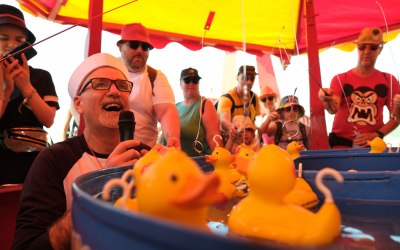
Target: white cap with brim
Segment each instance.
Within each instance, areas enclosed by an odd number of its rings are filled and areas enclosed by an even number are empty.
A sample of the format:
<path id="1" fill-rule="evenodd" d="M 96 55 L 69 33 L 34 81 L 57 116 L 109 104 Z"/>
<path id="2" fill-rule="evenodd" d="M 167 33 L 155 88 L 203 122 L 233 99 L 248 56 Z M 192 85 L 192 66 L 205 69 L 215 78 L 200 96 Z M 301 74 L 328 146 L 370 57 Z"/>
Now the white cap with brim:
<path id="1" fill-rule="evenodd" d="M 128 71 L 126 67 L 120 59 L 109 54 L 105 53 L 98 53 L 92 55 L 84 60 L 75 70 L 71 76 L 68 84 L 68 88 L 69 94 L 72 100 L 78 93 L 83 83 L 83 82 L 90 73 L 99 68 L 106 67 L 111 67 L 116 69 L 122 72 L 126 76 L 128 76 Z"/>

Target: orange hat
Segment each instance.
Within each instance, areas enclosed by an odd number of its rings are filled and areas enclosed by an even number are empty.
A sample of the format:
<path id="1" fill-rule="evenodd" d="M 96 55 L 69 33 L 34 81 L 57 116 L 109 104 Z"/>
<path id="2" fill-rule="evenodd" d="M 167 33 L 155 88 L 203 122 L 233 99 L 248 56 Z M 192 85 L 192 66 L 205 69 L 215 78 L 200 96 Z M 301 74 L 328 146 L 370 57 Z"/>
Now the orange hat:
<path id="1" fill-rule="evenodd" d="M 379 45 L 384 43 L 383 40 L 383 33 L 381 29 L 377 27 L 373 27 L 371 28 L 364 28 L 359 35 L 358 39 L 354 42 L 357 44 L 375 44 Z"/>
<path id="2" fill-rule="evenodd" d="M 247 115 L 246 117 L 242 115 L 235 115 L 232 120 L 232 124 L 233 124 L 240 130 L 242 130 L 248 128 L 253 129 L 251 130 L 256 131 L 256 127 L 254 123 L 253 123 Z"/>
<path id="3" fill-rule="evenodd" d="M 260 94 L 259 98 L 262 99 L 269 96 L 273 96 L 273 97 L 277 98 L 277 94 L 268 86 L 265 86 L 261 88 Z"/>
<path id="4" fill-rule="evenodd" d="M 140 23 L 134 23 L 132 24 L 128 24 L 124 26 L 123 27 L 121 31 L 121 40 L 118 41 L 117 44 L 123 41 L 138 41 L 149 44 L 151 49 L 155 48 L 154 47 L 150 41 L 150 40 L 147 28 L 146 28 Z"/>

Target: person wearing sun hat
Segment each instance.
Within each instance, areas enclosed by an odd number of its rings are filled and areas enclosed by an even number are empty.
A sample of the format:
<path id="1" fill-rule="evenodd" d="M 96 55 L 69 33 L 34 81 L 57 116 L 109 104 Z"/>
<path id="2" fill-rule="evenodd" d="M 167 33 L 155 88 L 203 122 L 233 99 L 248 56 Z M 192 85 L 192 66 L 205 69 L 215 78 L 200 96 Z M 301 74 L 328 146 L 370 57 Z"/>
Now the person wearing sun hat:
<path id="1" fill-rule="evenodd" d="M 276 111 L 276 104 L 278 96 L 278 94 L 274 91 L 273 91 L 271 87 L 265 85 L 261 88 L 260 95 L 260 101 L 261 107 L 264 109 L 261 111 L 262 117 L 262 122 L 264 122 L 271 113 Z M 274 138 L 266 133 L 264 133 L 260 136 L 262 136 L 262 140 L 264 145 L 270 144 L 274 144 Z"/>
<path id="2" fill-rule="evenodd" d="M 68 83 L 68 92 L 73 102 L 75 108 L 82 116 L 85 121 L 85 128 L 82 134 L 51 146 L 44 149 L 34 162 L 25 182 L 21 195 L 19 211 L 17 218 L 13 249 L 70 249 L 71 225 L 72 183 L 77 177 L 89 172 L 113 167 L 133 165 L 140 156 L 147 152 L 139 152 L 133 148 L 141 143 L 137 140 L 128 140 L 120 142 L 118 123 L 120 113 L 129 109 L 129 96 L 134 84 L 127 79 L 127 69 L 119 59 L 111 55 L 103 53 L 98 53 L 86 58 L 73 72 Z"/>
<path id="3" fill-rule="evenodd" d="M 399 82 L 393 75 L 380 71 L 375 68 L 376 61 L 383 48 L 384 42 L 383 38 L 384 33 L 380 27 L 369 27 L 363 29 L 355 41 L 358 53 L 358 63 L 354 68 L 344 73 L 339 74 L 333 77 L 329 88 L 324 88 L 319 91 L 319 97 L 323 103 L 324 107 L 330 114 L 334 114 L 334 119 L 331 132 L 329 135 L 329 143 L 331 148 L 368 147 L 368 141 L 372 140 L 377 136 L 382 138 L 396 128 L 398 124 L 392 116 L 386 123 L 383 119 L 383 111 L 385 105 L 391 112 L 393 109 L 393 97 L 400 92 Z"/>
<path id="4" fill-rule="evenodd" d="M 236 152 L 236 148 L 241 145 L 254 151 L 254 152 L 258 152 L 260 148 L 260 143 L 256 135 L 257 128 L 255 124 L 252 122 L 248 116 L 237 115 L 233 117 L 232 122 L 237 129 L 237 131 L 235 135 L 229 137 L 225 146 L 225 148 L 233 154 L 237 153 Z"/>
<path id="5" fill-rule="evenodd" d="M 41 149 L 46 146 L 47 142 L 46 140 L 47 134 L 43 129 L 44 127 L 49 128 L 53 125 L 56 113 L 59 108 L 58 98 L 51 75 L 48 71 L 29 66 L 26 57 L 22 56 L 22 64 L 17 60 L 13 58 L 9 58 L 0 62 L 0 103 L 0 160 L 1 164 L 0 171 L 0 184 L 15 183 L 23 183 L 31 165 Z M 31 44 L 36 41 L 34 34 L 27 28 L 23 14 L 18 8 L 5 4 L 0 4 L 0 59 L 19 45 L 26 41 Z M 11 135 L 15 133 L 32 136 L 38 144 L 32 145 L 32 140 L 14 139 Z"/>
<path id="6" fill-rule="evenodd" d="M 260 127 L 261 133 L 266 133 L 270 136 L 274 136 L 274 143 L 283 149 L 287 149 L 287 145 L 293 141 L 297 141 L 298 145 L 304 145 L 305 148 L 308 148 L 310 144 L 310 127 L 306 125 L 298 119 L 302 118 L 305 114 L 304 106 L 300 105 L 298 97 L 293 95 L 289 95 L 282 98 L 278 107 L 276 111 L 271 113 L 268 117 L 263 123 Z"/>
<path id="7" fill-rule="evenodd" d="M 158 132 L 157 124 L 160 123 L 163 137 L 164 137 L 168 146 L 172 146 L 180 148 L 180 138 L 179 115 L 175 105 L 175 99 L 173 91 L 166 76 L 159 70 L 154 69 L 147 64 L 149 53 L 154 47 L 146 27 L 139 23 L 131 23 L 123 26 L 121 32 L 121 39 L 116 43 L 121 53 L 121 59 L 128 69 L 128 79 L 135 83 L 133 90 L 130 96 L 130 109 L 134 112 L 136 120 L 135 138 L 152 147 L 157 142 Z"/>

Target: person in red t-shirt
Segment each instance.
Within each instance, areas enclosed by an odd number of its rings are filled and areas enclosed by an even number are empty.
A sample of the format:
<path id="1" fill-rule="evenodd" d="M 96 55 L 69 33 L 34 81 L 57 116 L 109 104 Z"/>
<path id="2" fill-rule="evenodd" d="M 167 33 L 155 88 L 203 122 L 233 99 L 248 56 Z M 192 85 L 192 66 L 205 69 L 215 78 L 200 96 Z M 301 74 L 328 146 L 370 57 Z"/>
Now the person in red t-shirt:
<path id="1" fill-rule="evenodd" d="M 332 130 L 329 136 L 329 143 L 332 148 L 367 147 L 367 141 L 373 139 L 378 136 L 382 138 L 398 126 L 398 123 L 391 117 L 387 123 L 383 122 L 383 107 L 385 106 L 392 111 L 393 98 L 396 93 L 399 93 L 399 84 L 395 77 L 390 74 L 375 69 L 375 63 L 383 48 L 383 31 L 379 28 L 365 28 L 361 32 L 356 42 L 358 49 L 358 63 L 356 67 L 344 73 L 334 76 L 331 83 L 330 88 L 324 88 L 319 91 L 319 97 L 323 102 L 324 108 L 331 114 L 335 114 Z"/>

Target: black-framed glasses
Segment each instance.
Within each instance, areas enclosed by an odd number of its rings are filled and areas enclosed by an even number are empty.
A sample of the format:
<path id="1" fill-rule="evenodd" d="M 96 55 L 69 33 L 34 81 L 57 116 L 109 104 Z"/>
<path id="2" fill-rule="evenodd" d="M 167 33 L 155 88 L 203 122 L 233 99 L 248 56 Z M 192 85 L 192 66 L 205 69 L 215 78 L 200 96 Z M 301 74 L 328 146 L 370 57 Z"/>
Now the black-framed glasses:
<path id="1" fill-rule="evenodd" d="M 148 51 L 152 49 L 153 47 L 149 44 L 144 42 L 138 41 L 128 41 L 128 44 L 130 48 L 135 50 L 139 48 L 139 45 L 143 51 Z"/>
<path id="2" fill-rule="evenodd" d="M 273 101 L 274 99 L 274 97 L 273 96 L 269 96 L 261 99 L 262 102 L 266 102 L 268 100 L 269 101 Z"/>
<path id="3" fill-rule="evenodd" d="M 193 83 L 194 84 L 198 84 L 200 80 L 200 78 L 198 77 L 187 77 L 183 79 L 181 80 L 183 80 L 185 84 Z"/>
<path id="4" fill-rule="evenodd" d="M 365 50 L 365 49 L 367 45 L 370 46 L 370 50 L 375 51 L 379 48 L 381 47 L 381 45 L 371 44 L 358 44 L 358 50 L 362 51 Z"/>
<path id="5" fill-rule="evenodd" d="M 114 80 L 106 78 L 93 78 L 89 80 L 88 80 L 78 95 L 82 94 L 89 84 L 91 84 L 93 89 L 98 90 L 108 90 L 110 89 L 112 84 L 114 83 L 118 90 L 124 92 L 131 92 L 133 87 L 133 83 L 131 81 L 118 79 Z"/>

